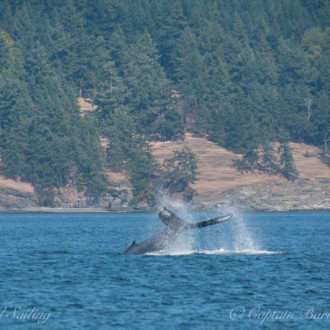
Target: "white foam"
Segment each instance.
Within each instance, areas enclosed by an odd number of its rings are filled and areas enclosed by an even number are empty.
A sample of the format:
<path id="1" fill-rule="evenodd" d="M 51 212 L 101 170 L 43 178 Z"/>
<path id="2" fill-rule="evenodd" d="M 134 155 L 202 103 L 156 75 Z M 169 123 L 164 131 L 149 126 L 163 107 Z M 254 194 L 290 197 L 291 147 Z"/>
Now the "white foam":
<path id="1" fill-rule="evenodd" d="M 218 250 L 194 250 L 186 251 L 188 250 L 176 251 L 160 251 L 151 253 L 147 253 L 146 255 L 159 256 L 174 256 L 191 255 L 195 254 L 208 255 L 269 255 L 284 254 L 288 252 L 278 251 L 256 250 L 241 250 L 243 251 L 229 250 L 220 249 Z"/>

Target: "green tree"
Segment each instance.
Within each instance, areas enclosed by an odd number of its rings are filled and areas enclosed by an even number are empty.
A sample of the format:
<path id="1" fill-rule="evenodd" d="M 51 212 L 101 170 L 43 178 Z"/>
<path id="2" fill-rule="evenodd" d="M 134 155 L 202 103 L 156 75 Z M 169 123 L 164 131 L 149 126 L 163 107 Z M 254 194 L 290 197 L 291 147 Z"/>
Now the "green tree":
<path id="1" fill-rule="evenodd" d="M 171 83 L 167 78 L 164 71 L 159 63 L 159 54 L 148 32 L 145 32 L 140 38 L 136 44 L 131 46 L 126 56 L 126 66 L 123 70 L 126 84 L 131 92 L 129 103 L 129 107 L 131 114 L 137 122 L 137 132 L 144 134 L 156 134 L 160 119 L 165 120 L 168 118 L 177 120 L 177 125 L 180 126 L 179 116 L 175 117 L 170 115 L 173 101 L 171 97 Z"/>
<path id="2" fill-rule="evenodd" d="M 279 147 L 278 152 L 280 155 L 280 160 L 281 172 L 285 178 L 286 177 L 289 180 L 293 180 L 295 177 L 299 175 L 298 171 L 296 169 L 291 151 L 291 149 L 287 143 L 281 143 Z"/>
<path id="3" fill-rule="evenodd" d="M 122 78 L 120 77 L 113 61 L 109 61 L 104 64 L 101 75 L 102 79 L 98 86 L 99 87 L 94 103 L 99 107 L 98 116 L 101 121 L 111 117 L 115 112 L 128 112 L 129 100 L 131 94 L 128 88 L 125 84 Z"/>
<path id="4" fill-rule="evenodd" d="M 135 128 L 135 124 L 129 116 L 123 112 L 117 112 L 104 121 L 102 128 L 103 135 L 109 139 L 109 146 L 107 150 L 107 166 L 114 171 L 118 172 L 124 169 L 124 165 L 131 157 L 131 152 L 137 148 L 140 141 L 140 137 L 136 133 Z"/>
<path id="5" fill-rule="evenodd" d="M 0 69 L 2 73 L 6 73 L 8 75 L 19 77 L 23 75 L 24 73 L 23 58 L 23 54 L 21 45 L 13 40 L 9 33 L 4 31 L 0 31 Z"/>
<path id="6" fill-rule="evenodd" d="M 177 45 L 180 39 L 187 24 L 185 16 L 183 12 L 182 5 L 181 1 L 174 0 L 170 0 L 172 1 L 160 2 L 159 3 L 160 8 L 158 9 L 160 13 L 156 18 L 156 23 L 161 27 L 156 30 L 155 35 L 156 40 L 161 55 L 160 62 L 165 69 L 171 78 L 175 77 L 175 73 L 176 61 L 178 55 L 177 52 L 178 52 Z"/>
<path id="7" fill-rule="evenodd" d="M 74 141 L 74 148 L 75 148 L 72 159 L 69 158 L 70 161 L 69 166 L 77 166 L 77 171 L 76 176 L 78 185 L 87 188 L 86 193 L 91 196 L 98 197 L 107 190 L 108 182 L 107 176 L 106 176 L 104 171 L 105 161 L 104 156 L 99 137 L 100 135 L 95 118 L 87 114 L 84 118 L 80 118 L 78 122 L 80 124 L 75 128 Z"/>
<path id="8" fill-rule="evenodd" d="M 330 107 L 329 105 L 330 99 L 329 95 L 325 90 L 318 95 L 318 99 L 316 101 L 316 106 L 315 110 L 313 114 L 312 121 L 316 127 L 316 138 L 319 144 L 323 144 L 325 154 L 330 152 L 328 147 L 330 140 Z"/>
<path id="9" fill-rule="evenodd" d="M 175 150 L 174 152 L 174 156 L 170 159 L 165 160 L 163 164 L 164 176 L 164 181 L 163 186 L 172 194 L 176 192 L 183 192 L 187 188 L 190 183 L 194 183 L 197 179 L 198 174 L 197 160 L 195 155 L 191 151 L 188 147 L 184 147 L 181 151 Z"/>
<path id="10" fill-rule="evenodd" d="M 130 180 L 134 188 L 133 193 L 133 202 L 146 201 L 150 204 L 155 204 L 155 196 L 156 190 L 158 183 L 159 171 L 159 167 L 151 153 L 149 145 L 144 143 L 139 143 L 138 149 L 131 150 L 129 164 L 126 168 L 127 173 L 129 174 Z"/>

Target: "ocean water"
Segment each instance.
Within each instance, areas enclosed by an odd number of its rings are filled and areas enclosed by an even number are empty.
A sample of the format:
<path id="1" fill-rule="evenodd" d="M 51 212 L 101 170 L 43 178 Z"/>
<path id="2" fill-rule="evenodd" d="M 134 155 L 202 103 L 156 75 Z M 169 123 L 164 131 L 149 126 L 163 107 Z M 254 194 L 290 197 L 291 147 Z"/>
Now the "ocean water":
<path id="1" fill-rule="evenodd" d="M 256 213 L 240 214 L 235 210 L 235 217 L 228 222 L 194 231 L 184 233 L 170 251 L 148 255 L 122 255 L 134 239 L 138 242 L 149 237 L 165 227 L 155 214 L 0 214 L 0 275 L 0 329 L 230 329 L 330 329 L 330 213 Z M 190 221 L 205 220 L 213 214 L 190 214 L 186 212 L 185 216 Z"/>

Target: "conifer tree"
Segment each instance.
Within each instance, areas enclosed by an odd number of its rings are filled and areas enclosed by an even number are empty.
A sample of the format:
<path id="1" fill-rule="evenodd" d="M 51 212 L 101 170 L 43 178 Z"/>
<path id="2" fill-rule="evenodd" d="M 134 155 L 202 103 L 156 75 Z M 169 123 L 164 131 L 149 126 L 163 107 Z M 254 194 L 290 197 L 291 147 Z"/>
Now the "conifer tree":
<path id="1" fill-rule="evenodd" d="M 295 167 L 293 157 L 291 151 L 291 149 L 287 143 L 281 143 L 279 147 L 278 152 L 280 155 L 280 160 L 281 172 L 285 178 L 286 177 L 289 180 L 293 180 L 299 174 Z"/>

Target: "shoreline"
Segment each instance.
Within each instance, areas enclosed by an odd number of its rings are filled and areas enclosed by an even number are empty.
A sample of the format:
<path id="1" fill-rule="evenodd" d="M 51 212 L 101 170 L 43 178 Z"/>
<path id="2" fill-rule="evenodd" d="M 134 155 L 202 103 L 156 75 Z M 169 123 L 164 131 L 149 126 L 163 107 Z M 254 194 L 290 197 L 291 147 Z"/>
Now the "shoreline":
<path id="1" fill-rule="evenodd" d="M 147 210 L 129 209 L 125 210 L 125 209 L 112 210 L 100 208 L 57 208 L 39 207 L 41 208 L 13 209 L 0 209 L 0 214 L 9 214 L 13 213 L 20 214 L 36 214 L 40 213 L 59 214 L 63 214 L 68 213 L 66 214 L 85 213 L 137 213 L 148 212 Z"/>
<path id="2" fill-rule="evenodd" d="M 39 207 L 41 208 L 4 209 L 0 209 L 0 214 L 80 214 L 85 214 L 92 213 L 90 214 L 107 213 L 111 214 L 130 213 L 149 213 L 158 212 L 158 208 L 140 209 L 135 208 L 111 210 L 103 208 L 61 208 Z M 308 212 L 330 212 L 330 209 L 326 208 L 324 209 L 310 209 L 274 210 L 266 210 L 262 209 L 258 210 L 239 210 L 240 212 L 247 213 L 278 213 L 301 212 L 299 213 Z M 204 208 L 200 210 L 197 206 L 193 212 L 208 212 Z"/>

